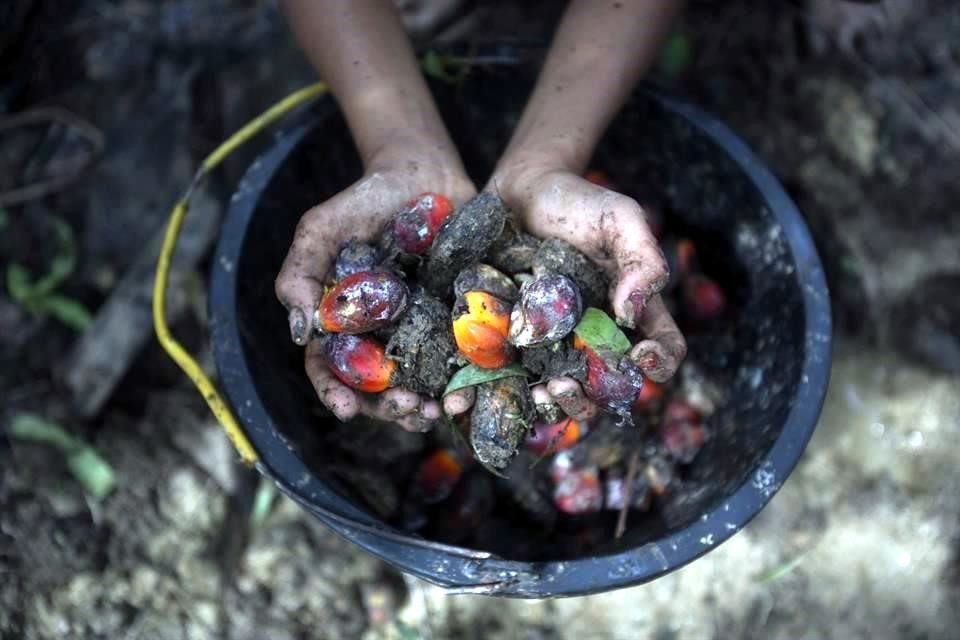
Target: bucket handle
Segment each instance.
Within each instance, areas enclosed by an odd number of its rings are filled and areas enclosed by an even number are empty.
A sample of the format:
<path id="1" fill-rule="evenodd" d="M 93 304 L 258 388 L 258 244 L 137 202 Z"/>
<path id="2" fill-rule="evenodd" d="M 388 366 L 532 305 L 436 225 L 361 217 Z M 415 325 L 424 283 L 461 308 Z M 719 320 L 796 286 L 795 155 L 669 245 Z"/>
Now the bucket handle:
<path id="1" fill-rule="evenodd" d="M 184 219 L 188 211 L 190 198 L 209 173 L 240 146 L 294 109 L 325 94 L 328 89 L 324 83 L 319 82 L 298 90 L 270 107 L 233 134 L 204 159 L 186 190 L 174 205 L 169 217 L 157 263 L 152 302 L 152 313 L 155 332 L 162 348 L 190 379 L 204 399 L 212 413 L 245 464 L 253 465 L 259 456 L 239 425 L 235 417 L 215 385 L 203 371 L 196 359 L 173 337 L 166 320 L 165 297 L 171 260 Z"/>

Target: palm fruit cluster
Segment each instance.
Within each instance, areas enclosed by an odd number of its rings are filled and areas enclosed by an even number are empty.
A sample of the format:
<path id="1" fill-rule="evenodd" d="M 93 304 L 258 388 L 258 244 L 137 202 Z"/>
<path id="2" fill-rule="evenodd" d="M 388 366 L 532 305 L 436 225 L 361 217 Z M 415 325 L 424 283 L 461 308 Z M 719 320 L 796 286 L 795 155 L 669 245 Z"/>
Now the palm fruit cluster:
<path id="1" fill-rule="evenodd" d="M 460 540 L 485 520 L 503 497 L 547 532 L 564 518 L 589 518 L 608 510 L 646 510 L 664 495 L 709 439 L 704 423 L 720 401 L 717 391 L 700 377 L 682 375 L 663 385 L 647 380 L 627 355 L 631 343 L 605 311 L 609 283 L 603 270 L 569 244 L 555 238 L 541 241 L 520 230 L 497 195 L 485 192 L 456 208 L 441 194 L 425 193 L 410 201 L 392 217 L 375 245 L 351 241 L 342 247 L 333 269 L 334 277 L 314 313 L 314 327 L 321 337 L 327 367 L 345 384 L 365 394 L 401 387 L 435 399 L 472 386 L 474 401 L 470 414 L 450 421 L 458 438 L 470 444 L 470 457 L 443 438 L 421 460 L 406 492 L 405 527 L 418 530 L 428 525 L 450 540 Z M 689 238 L 660 238 L 671 267 L 671 279 L 663 298 L 685 328 L 709 326 L 727 314 L 727 294 L 706 273 Z M 530 391 L 534 383 L 561 376 L 574 377 L 601 412 L 595 419 L 581 422 L 563 414 L 551 400 L 535 401 Z M 609 187 L 605 177 L 593 173 L 587 179 Z M 486 476 L 473 468 L 477 463 L 495 474 Z M 659 218 L 651 220 L 654 229 L 662 228 Z"/>

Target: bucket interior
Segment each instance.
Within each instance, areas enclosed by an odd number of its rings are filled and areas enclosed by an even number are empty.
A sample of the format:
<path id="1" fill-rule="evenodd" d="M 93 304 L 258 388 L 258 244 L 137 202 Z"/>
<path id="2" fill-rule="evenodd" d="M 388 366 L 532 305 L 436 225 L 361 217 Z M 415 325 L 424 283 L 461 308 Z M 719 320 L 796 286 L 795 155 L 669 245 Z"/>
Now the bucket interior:
<path id="1" fill-rule="evenodd" d="M 606 553 L 637 547 L 684 527 L 734 492 L 757 467 L 777 437 L 798 390 L 806 340 L 802 296 L 786 235 L 752 183 L 721 147 L 651 94 L 639 91 L 610 127 L 590 166 L 604 170 L 620 191 L 663 210 L 668 228 L 685 233 L 696 241 L 707 272 L 715 276 L 731 295 L 738 310 L 734 320 L 717 333 L 689 336 L 691 356 L 710 367 L 726 383 L 728 401 L 708 421 L 711 439 L 683 475 L 681 484 L 649 514 L 632 514 L 626 535 L 617 542 L 608 534 L 586 543 L 567 544 L 576 531 L 560 531 L 546 544 L 518 544 L 529 524 L 510 518 L 512 531 L 487 549 L 508 559 L 546 561 Z M 380 450 L 417 445 L 413 440 L 429 436 L 402 433 L 396 426 L 341 424 L 320 405 L 303 369 L 302 350 L 290 343 L 285 311 L 275 298 L 274 282 L 302 212 L 342 190 L 361 175 L 361 167 L 344 120 L 336 112 L 320 121 L 286 159 L 260 196 L 245 236 L 237 271 L 237 317 L 243 351 L 259 398 L 288 444 L 313 472 L 338 493 L 374 515 L 382 508 L 382 476 L 364 477 L 364 468 L 383 472 Z M 495 71 L 474 70 L 461 85 L 433 84 L 434 94 L 473 180 L 482 187 L 515 125 L 533 82 L 520 69 Z M 389 465 L 400 492 L 418 457 L 413 454 Z M 600 530 L 612 531 L 615 512 Z"/>

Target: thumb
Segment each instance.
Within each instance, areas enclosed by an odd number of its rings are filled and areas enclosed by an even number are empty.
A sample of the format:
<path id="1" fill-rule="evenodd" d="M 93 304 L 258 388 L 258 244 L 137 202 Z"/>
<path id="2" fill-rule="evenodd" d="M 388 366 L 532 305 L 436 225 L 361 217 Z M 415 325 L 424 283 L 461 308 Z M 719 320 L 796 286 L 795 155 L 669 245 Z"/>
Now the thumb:
<path id="1" fill-rule="evenodd" d="M 275 282 L 276 295 L 289 311 L 291 338 L 298 345 L 305 345 L 309 339 L 314 311 L 323 295 L 323 280 L 331 266 L 337 246 L 330 222 L 336 215 L 335 203 L 327 202 L 311 209 L 303 215 L 297 227 L 293 242 Z"/>

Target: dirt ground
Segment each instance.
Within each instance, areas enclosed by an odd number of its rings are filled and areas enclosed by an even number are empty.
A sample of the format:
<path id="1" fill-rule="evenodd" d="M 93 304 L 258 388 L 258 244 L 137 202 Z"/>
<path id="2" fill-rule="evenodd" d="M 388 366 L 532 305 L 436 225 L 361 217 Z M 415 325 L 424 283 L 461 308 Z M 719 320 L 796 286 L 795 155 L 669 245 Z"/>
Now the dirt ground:
<path id="1" fill-rule="evenodd" d="M 845 12 L 828 2 L 692 2 L 680 28 L 691 53 L 678 68 L 660 67 L 653 79 L 720 116 L 769 162 L 807 217 L 824 260 L 835 307 L 837 337 L 829 393 L 816 434 L 796 471 L 761 515 L 738 535 L 699 561 L 648 585 L 585 598 L 525 602 L 447 595 L 438 588 L 397 573 L 333 534 L 279 496 L 268 511 L 257 509 L 258 477 L 242 468 L 201 401 L 153 341 L 146 308 L 158 229 L 197 162 L 219 140 L 275 100 L 313 78 L 270 4 L 246 0 L 58 3 L 20 0 L 1 9 L 0 124 L 19 123 L 15 116 L 47 106 L 37 124 L 0 127 L 0 199 L 24 185 L 86 169 L 80 176 L 0 210 L 0 425 L 5 430 L 22 411 L 38 414 L 91 443 L 115 471 L 118 487 L 101 501 L 84 491 L 55 448 L 0 437 L 0 640 L 63 638 L 157 639 L 450 638 L 952 638 L 960 618 L 960 313 L 960 181 L 960 6 L 948 0 L 888 0 Z M 172 307 L 177 335 L 211 367 L 205 347 L 205 265 L 219 212 L 250 155 L 230 161 L 188 228 Z M 544 33 L 529 10 L 501 1 L 449 33 L 474 33 L 507 22 L 514 36 Z M 25 301 L 8 287 L 11 264 L 23 265 L 34 280 L 73 253 L 76 259 L 56 287 L 59 304 L 46 291 Z M 61 298 L 81 304 L 97 317 L 87 329 L 85 318 Z"/>

